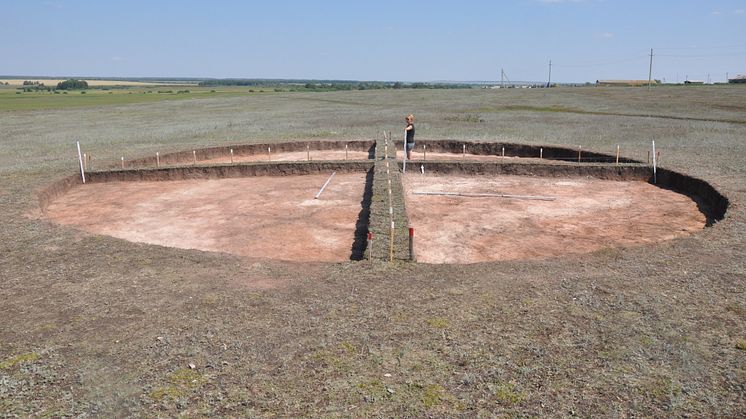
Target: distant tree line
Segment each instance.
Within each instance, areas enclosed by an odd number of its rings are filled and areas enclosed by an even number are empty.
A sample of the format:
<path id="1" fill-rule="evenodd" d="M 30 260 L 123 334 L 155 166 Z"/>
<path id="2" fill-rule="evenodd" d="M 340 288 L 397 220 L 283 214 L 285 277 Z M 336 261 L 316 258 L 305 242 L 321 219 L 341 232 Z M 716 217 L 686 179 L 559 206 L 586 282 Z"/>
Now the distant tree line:
<path id="1" fill-rule="evenodd" d="M 73 90 L 86 89 L 89 87 L 87 82 L 83 80 L 71 79 L 61 82 L 57 83 L 57 89 L 62 90 Z"/>
<path id="2" fill-rule="evenodd" d="M 241 79 L 210 79 L 199 82 L 199 86 L 253 86 L 266 85 L 268 84 L 259 80 Z"/>
<path id="3" fill-rule="evenodd" d="M 356 90 L 389 89 L 413 88 L 418 89 L 433 89 L 470 88 L 473 86 L 466 84 L 436 83 L 424 83 L 418 82 L 414 83 L 367 81 L 329 80 L 280 80 L 258 79 L 210 79 L 199 82 L 199 86 L 258 86 L 272 88 L 274 87 L 276 91 L 300 91 L 304 90 L 319 91 Z"/>

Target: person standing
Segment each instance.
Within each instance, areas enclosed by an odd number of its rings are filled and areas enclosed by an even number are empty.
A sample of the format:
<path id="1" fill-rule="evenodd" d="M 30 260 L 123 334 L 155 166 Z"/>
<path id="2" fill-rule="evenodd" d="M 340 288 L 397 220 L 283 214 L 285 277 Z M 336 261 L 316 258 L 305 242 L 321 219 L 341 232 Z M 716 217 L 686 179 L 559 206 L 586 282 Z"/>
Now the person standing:
<path id="1" fill-rule="evenodd" d="M 405 148 L 406 152 L 407 160 L 411 160 L 411 153 L 415 146 L 415 138 L 414 140 L 415 135 L 414 116 L 410 113 L 406 118 L 406 126 L 405 131 L 406 135 Z"/>

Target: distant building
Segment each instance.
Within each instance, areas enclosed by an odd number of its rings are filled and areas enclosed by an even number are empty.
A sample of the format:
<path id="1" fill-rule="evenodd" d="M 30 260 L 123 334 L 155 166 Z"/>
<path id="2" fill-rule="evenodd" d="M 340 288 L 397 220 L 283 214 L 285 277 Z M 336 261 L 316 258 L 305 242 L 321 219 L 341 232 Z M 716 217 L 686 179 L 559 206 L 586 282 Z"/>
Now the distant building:
<path id="1" fill-rule="evenodd" d="M 691 84 L 698 85 L 704 85 L 705 83 L 704 81 L 700 80 L 686 80 L 685 79 L 684 84 L 691 85 Z"/>
<path id="2" fill-rule="evenodd" d="M 657 84 L 661 83 L 657 80 L 653 80 L 649 82 L 648 80 L 597 80 L 596 83 L 597 85 L 610 86 L 646 86 L 650 83 L 651 84 Z"/>
<path id="3" fill-rule="evenodd" d="M 738 76 L 731 78 L 728 79 L 728 83 L 746 83 L 746 75 L 738 75 Z"/>

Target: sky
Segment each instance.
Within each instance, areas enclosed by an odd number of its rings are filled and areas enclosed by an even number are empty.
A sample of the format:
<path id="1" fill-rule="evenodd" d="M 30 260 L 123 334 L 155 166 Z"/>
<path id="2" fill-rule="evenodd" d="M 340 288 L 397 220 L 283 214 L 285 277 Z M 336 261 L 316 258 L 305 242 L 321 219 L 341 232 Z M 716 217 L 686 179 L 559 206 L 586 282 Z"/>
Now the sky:
<path id="1" fill-rule="evenodd" d="M 251 78 L 405 81 L 500 81 L 501 69 L 511 81 L 547 81 L 551 62 L 551 80 L 557 82 L 594 82 L 599 79 L 648 79 L 651 48 L 653 51 L 653 78 L 669 82 L 689 80 L 724 81 L 727 75 L 746 74 L 746 0 L 676 1 L 601 0 L 429 1 L 370 1 L 358 0 L 302 1 L 282 0 L 260 1 L 175 1 L 0 0 L 0 75 L 37 76 Z"/>

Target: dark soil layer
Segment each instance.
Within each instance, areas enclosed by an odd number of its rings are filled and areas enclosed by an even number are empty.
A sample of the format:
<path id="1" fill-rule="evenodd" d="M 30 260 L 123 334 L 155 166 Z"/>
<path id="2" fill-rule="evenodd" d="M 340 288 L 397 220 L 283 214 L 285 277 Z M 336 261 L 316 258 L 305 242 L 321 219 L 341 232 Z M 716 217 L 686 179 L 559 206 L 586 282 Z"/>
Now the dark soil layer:
<path id="1" fill-rule="evenodd" d="M 266 154 L 269 146 L 274 153 L 293 151 L 315 150 L 336 150 L 343 149 L 346 144 L 351 151 L 368 151 L 371 159 L 374 153 L 375 141 L 345 141 L 319 140 L 317 141 L 304 141 L 284 143 L 260 144 L 246 144 L 207 148 L 165 154 L 160 156 L 160 165 L 192 164 L 196 155 L 197 164 L 201 161 L 220 157 L 224 158 L 229 156 L 231 148 L 236 156 L 243 156 L 261 154 Z M 157 158 L 153 156 L 124 162 L 126 167 L 155 166 Z"/>
<path id="2" fill-rule="evenodd" d="M 566 147 L 529 145 L 512 143 L 463 141 L 449 140 L 417 140 L 417 146 L 426 145 L 428 151 L 437 152 L 447 152 L 460 155 L 466 146 L 466 154 L 501 156 L 504 150 L 504 157 L 538 158 L 541 154 L 544 159 L 590 163 L 598 162 L 611 163 L 616 162 L 616 156 L 582 150 L 565 148 Z M 641 163 L 638 161 L 620 156 L 619 163 Z M 397 143 L 397 147 L 402 148 L 402 141 Z"/>

